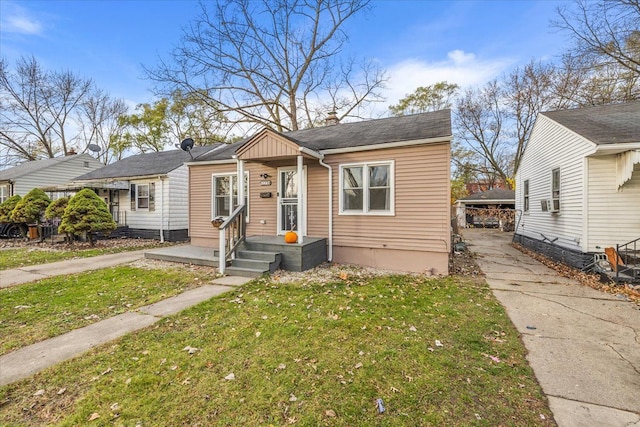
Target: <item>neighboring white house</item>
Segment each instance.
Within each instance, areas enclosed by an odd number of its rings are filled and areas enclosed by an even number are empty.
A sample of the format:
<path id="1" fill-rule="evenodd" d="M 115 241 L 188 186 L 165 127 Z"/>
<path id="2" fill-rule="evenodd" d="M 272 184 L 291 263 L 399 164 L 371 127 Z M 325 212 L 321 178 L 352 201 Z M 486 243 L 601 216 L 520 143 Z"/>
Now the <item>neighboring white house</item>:
<path id="1" fill-rule="evenodd" d="M 516 208 L 522 210 L 522 216 L 515 231 L 516 240 L 526 246 L 573 266 L 584 267 L 593 260 L 593 253 L 603 252 L 605 248 L 627 243 L 640 237 L 640 101 L 569 110 L 541 113 L 537 119 L 516 176 Z"/>
<path id="2" fill-rule="evenodd" d="M 193 147 L 190 154 L 181 150 L 147 153 L 131 156 L 97 170 L 78 177 L 66 185 L 69 190 L 85 187 L 94 189 L 108 204 L 113 217 L 120 227 L 126 229 L 126 236 L 133 237 L 158 239 L 162 241 L 179 241 L 188 239 L 188 170 L 185 162 L 223 146 L 223 143 L 200 147 Z"/>
<path id="3" fill-rule="evenodd" d="M 0 171 L 0 204 L 8 198 L 15 195 L 23 196 L 34 188 L 41 188 L 53 186 L 65 183 L 79 176 L 103 167 L 104 165 L 88 154 L 71 154 L 64 157 L 57 157 L 34 161 L 28 161 L 16 166 L 6 169 Z"/>

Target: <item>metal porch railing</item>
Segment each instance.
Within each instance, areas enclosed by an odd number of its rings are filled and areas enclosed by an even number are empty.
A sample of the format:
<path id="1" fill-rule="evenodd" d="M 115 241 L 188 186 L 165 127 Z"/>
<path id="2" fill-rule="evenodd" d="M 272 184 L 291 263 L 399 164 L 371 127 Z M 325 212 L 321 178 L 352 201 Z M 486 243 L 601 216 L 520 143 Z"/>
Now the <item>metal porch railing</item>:
<path id="1" fill-rule="evenodd" d="M 625 279 L 621 275 L 629 276 L 634 280 L 640 280 L 640 238 L 623 244 L 616 245 L 616 252 L 622 264 L 617 266 L 616 271 L 616 277 L 617 281 Z"/>
<path id="2" fill-rule="evenodd" d="M 246 209 L 245 205 L 239 205 L 233 212 L 219 227 L 219 273 L 224 274 L 228 262 L 235 258 L 236 250 L 240 243 L 244 242 L 246 235 Z"/>

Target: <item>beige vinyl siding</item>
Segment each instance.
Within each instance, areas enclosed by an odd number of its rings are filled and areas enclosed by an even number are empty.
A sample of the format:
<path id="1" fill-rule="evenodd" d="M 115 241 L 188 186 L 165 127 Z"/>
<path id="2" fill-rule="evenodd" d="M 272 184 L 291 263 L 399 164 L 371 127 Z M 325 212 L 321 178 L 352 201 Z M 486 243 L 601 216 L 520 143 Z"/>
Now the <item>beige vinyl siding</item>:
<path id="1" fill-rule="evenodd" d="M 602 251 L 606 247 L 610 247 L 640 238 L 640 165 L 635 165 L 632 177 L 619 191 L 616 182 L 616 156 L 588 158 L 588 213 L 589 243 L 587 251 Z"/>
<path id="2" fill-rule="evenodd" d="M 307 187 L 308 191 L 307 206 L 307 236 L 328 238 L 329 198 L 329 173 L 328 169 L 318 164 L 317 160 L 309 160 L 307 167 Z M 334 182 L 336 182 L 335 176 L 338 172 L 334 169 Z M 337 188 L 334 192 L 336 194 Z"/>
<path id="3" fill-rule="evenodd" d="M 189 166 L 189 232 L 192 243 L 197 246 L 207 246 L 214 247 L 218 240 L 218 236 L 217 229 L 214 229 L 211 224 L 212 180 L 212 174 L 217 173 L 227 173 L 236 171 L 236 163 L 231 164 L 217 165 L 203 165 Z"/>
<path id="4" fill-rule="evenodd" d="M 398 148 L 377 150 L 327 156 L 324 161 L 334 167 L 334 245 L 343 246 L 447 252 L 449 247 L 449 144 L 435 144 Z M 394 160 L 395 215 L 339 215 L 339 164 Z"/>
<path id="5" fill-rule="evenodd" d="M 253 141 L 248 148 L 243 148 L 238 151 L 238 157 L 241 159 L 263 159 L 295 156 L 300 154 L 298 146 L 289 141 L 285 141 L 269 133 L 265 133 L 263 136 Z"/>
<path id="6" fill-rule="evenodd" d="M 584 206 L 585 196 L 584 187 L 585 165 L 584 157 L 593 150 L 594 144 L 543 115 L 539 115 L 516 177 L 516 209 L 523 210 L 523 198 L 522 191 L 525 180 L 529 179 L 529 193 L 530 207 L 529 212 L 523 214 L 516 232 L 538 240 L 556 239 L 554 244 L 576 250 L 581 250 L 585 240 L 584 225 Z M 552 169 L 560 168 L 560 213 L 542 212 L 541 200 L 552 200 Z"/>

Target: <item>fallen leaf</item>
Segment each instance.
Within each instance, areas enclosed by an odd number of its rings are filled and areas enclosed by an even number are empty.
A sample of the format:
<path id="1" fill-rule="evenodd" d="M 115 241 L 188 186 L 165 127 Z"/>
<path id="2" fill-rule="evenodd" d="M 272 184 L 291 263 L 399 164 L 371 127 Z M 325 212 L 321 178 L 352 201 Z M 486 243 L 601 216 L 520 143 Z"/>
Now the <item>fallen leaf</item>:
<path id="1" fill-rule="evenodd" d="M 109 368 L 108 369 L 102 372 L 101 375 L 103 376 L 113 371 L 111 370 L 113 369 Z"/>
<path id="2" fill-rule="evenodd" d="M 190 378 L 186 378 L 186 379 L 182 381 L 182 385 L 189 385 L 190 383 Z"/>
<path id="3" fill-rule="evenodd" d="M 261 333 L 260 331 L 257 331 L 255 334 L 256 337 L 260 337 Z"/>
<path id="4" fill-rule="evenodd" d="M 289 399 L 290 402 L 296 402 L 298 400 L 296 396 L 292 393 L 291 392 Z"/>
<path id="5" fill-rule="evenodd" d="M 414 332 L 418 331 L 417 330 L 415 326 L 411 326 L 409 329 L 410 331 Z"/>
<path id="6" fill-rule="evenodd" d="M 232 373 L 228 374 L 228 375 L 224 377 L 224 379 L 230 381 L 235 380 L 235 374 L 233 373 Z"/>
<path id="7" fill-rule="evenodd" d="M 100 416 L 98 413 L 94 413 L 89 417 L 88 421 L 92 421 L 97 419 L 101 417 Z"/>
<path id="8" fill-rule="evenodd" d="M 364 365 L 360 362 L 358 362 L 355 366 L 356 369 L 362 368 L 363 366 Z"/>
<path id="9" fill-rule="evenodd" d="M 33 396 L 40 396 L 44 395 L 45 391 L 44 389 L 39 389 L 41 390 L 36 391 Z"/>
<path id="10" fill-rule="evenodd" d="M 128 378 L 125 382 L 125 384 L 129 385 L 131 383 L 132 379 L 133 378 Z"/>
<path id="11" fill-rule="evenodd" d="M 337 416 L 335 411 L 330 409 L 325 411 L 325 416 L 330 417 L 335 417 Z"/>
<path id="12" fill-rule="evenodd" d="M 435 340 L 435 343 L 436 347 L 443 347 L 443 345 L 440 340 Z"/>
<path id="13" fill-rule="evenodd" d="M 117 403 L 113 403 L 110 407 L 110 408 L 112 411 L 116 411 L 119 407 L 119 404 Z"/>
<path id="14" fill-rule="evenodd" d="M 67 389 L 66 388 L 62 388 L 56 393 L 59 395 L 61 395 L 65 393 Z"/>
<path id="15" fill-rule="evenodd" d="M 348 274 L 344 271 L 339 274 L 340 279 L 344 281 L 347 280 L 348 276 Z"/>
<path id="16" fill-rule="evenodd" d="M 183 348 L 183 351 L 187 351 L 189 354 L 193 354 L 200 350 L 199 349 L 194 347 L 189 346 L 185 346 L 187 347 Z"/>

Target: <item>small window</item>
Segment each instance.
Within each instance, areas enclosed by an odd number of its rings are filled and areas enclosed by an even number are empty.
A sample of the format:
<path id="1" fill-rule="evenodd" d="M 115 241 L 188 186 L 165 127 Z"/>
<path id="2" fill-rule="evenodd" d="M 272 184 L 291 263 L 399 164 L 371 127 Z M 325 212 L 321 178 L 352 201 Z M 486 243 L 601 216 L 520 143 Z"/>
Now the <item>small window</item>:
<path id="1" fill-rule="evenodd" d="M 219 217 L 228 217 L 238 205 L 238 191 L 236 174 L 228 174 L 224 175 L 212 175 L 212 219 Z M 248 173 L 245 173 L 244 192 L 244 204 L 247 208 L 247 218 L 248 216 L 249 189 L 248 182 Z"/>
<path id="2" fill-rule="evenodd" d="M 10 197 L 10 185 L 8 184 L 6 185 L 1 185 L 0 188 L 0 205 Z"/>
<path id="3" fill-rule="evenodd" d="M 138 184 L 137 187 L 137 209 L 149 209 L 149 184 Z"/>
<path id="4" fill-rule="evenodd" d="M 558 168 L 552 170 L 552 212 L 560 212 L 560 169 Z"/>
<path id="5" fill-rule="evenodd" d="M 393 196 L 394 188 L 393 181 L 394 175 L 393 170 L 394 162 L 372 162 L 340 166 L 340 214 L 361 214 L 384 215 L 393 214 Z"/>
<path id="6" fill-rule="evenodd" d="M 528 212 L 529 210 L 529 180 L 525 180 L 523 184 L 523 208 L 524 212 Z"/>
<path id="7" fill-rule="evenodd" d="M 89 168 L 89 163 L 88 161 L 84 161 L 84 168 Z"/>

